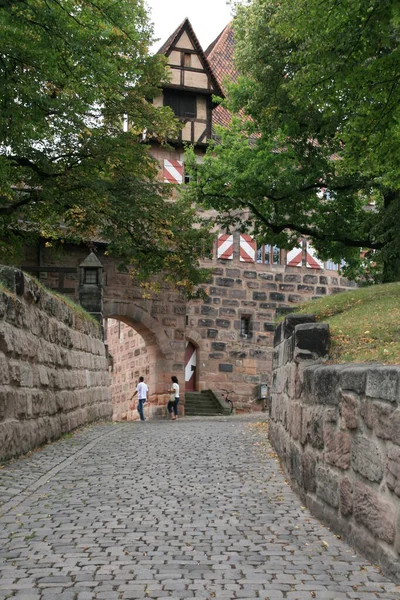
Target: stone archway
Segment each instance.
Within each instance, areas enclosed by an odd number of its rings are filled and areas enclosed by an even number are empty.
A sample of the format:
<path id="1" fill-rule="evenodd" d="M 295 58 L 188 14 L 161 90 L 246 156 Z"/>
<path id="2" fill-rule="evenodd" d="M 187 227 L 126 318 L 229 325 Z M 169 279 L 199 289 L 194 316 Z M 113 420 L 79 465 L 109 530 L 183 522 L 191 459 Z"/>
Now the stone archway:
<path id="1" fill-rule="evenodd" d="M 118 321 L 132 328 L 143 340 L 145 346 L 148 366 L 147 373 L 143 374 L 149 387 L 149 402 L 146 408 L 146 417 L 151 418 L 162 418 L 166 416 L 166 411 L 165 407 L 169 398 L 168 390 L 171 382 L 171 375 L 175 374 L 183 381 L 184 373 L 184 365 L 185 343 L 184 339 L 175 339 L 174 330 L 165 327 L 165 321 L 156 318 L 151 315 L 149 307 L 145 302 L 137 303 L 127 300 L 104 299 L 104 318 Z M 122 400 L 118 396 L 118 402 L 113 399 L 114 415 L 114 420 L 132 420 L 137 418 L 136 410 L 130 410 L 130 399 L 135 390 L 137 378 L 132 381 L 129 397 L 126 393 Z"/>

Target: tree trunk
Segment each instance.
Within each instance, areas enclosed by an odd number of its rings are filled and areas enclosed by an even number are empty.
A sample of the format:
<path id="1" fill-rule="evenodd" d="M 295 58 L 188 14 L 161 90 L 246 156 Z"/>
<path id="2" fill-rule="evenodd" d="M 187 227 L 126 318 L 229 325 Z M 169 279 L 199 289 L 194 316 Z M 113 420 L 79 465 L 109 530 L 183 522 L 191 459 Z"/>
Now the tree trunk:
<path id="1" fill-rule="evenodd" d="M 400 190 L 392 190 L 384 195 L 384 212 L 383 225 L 389 234 L 384 252 L 383 265 L 383 272 L 382 279 L 383 283 L 387 283 L 396 281 L 400 281 Z"/>

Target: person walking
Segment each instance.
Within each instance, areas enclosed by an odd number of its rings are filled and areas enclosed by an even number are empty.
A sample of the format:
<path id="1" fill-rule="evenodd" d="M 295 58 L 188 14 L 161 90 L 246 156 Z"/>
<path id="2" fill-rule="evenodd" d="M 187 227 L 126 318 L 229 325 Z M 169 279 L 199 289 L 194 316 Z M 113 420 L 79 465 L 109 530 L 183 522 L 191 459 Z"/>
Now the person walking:
<path id="1" fill-rule="evenodd" d="M 144 376 L 139 377 L 139 382 L 136 388 L 136 390 L 131 399 L 132 401 L 136 394 L 138 394 L 138 402 L 137 409 L 141 421 L 145 421 L 144 412 L 144 405 L 147 399 L 148 387 L 146 383 L 144 383 Z M 133 403 L 130 408 L 133 410 Z"/>
<path id="2" fill-rule="evenodd" d="M 179 385 L 178 380 L 176 376 L 172 376 L 171 379 L 172 383 L 170 391 L 171 397 L 168 403 L 167 408 L 168 411 L 172 420 L 176 420 L 178 415 L 178 406 L 180 398 L 179 395 Z"/>

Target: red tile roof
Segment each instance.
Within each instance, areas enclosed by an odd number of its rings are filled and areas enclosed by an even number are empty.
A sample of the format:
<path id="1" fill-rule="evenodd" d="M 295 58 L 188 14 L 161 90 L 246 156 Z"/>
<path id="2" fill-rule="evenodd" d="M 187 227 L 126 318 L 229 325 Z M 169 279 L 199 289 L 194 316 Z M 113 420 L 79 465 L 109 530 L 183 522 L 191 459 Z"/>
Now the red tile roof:
<path id="1" fill-rule="evenodd" d="M 227 78 L 233 81 L 236 81 L 239 72 L 235 69 L 233 62 L 234 46 L 234 35 L 232 23 L 231 21 L 213 42 L 208 47 L 205 52 L 211 67 L 219 82 L 223 87 L 223 80 Z"/>
<path id="2" fill-rule="evenodd" d="M 235 69 L 233 60 L 234 50 L 234 35 L 232 23 L 231 21 L 213 42 L 209 46 L 206 50 L 205 54 L 214 73 L 223 90 L 226 91 L 226 83 L 230 81 L 235 82 L 238 76 L 238 71 Z M 222 106 L 218 106 L 213 111 L 213 124 L 227 126 L 231 119 L 229 111 Z"/>

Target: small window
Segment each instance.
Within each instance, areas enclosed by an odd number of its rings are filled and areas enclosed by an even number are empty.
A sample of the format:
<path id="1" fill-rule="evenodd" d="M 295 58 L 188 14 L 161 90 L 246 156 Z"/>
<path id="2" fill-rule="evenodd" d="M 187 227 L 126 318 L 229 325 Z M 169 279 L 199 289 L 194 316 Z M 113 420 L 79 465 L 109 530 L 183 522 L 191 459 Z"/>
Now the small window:
<path id="1" fill-rule="evenodd" d="M 183 56 L 183 66 L 186 67 L 191 67 L 191 54 L 189 53 L 184 53 Z"/>
<path id="2" fill-rule="evenodd" d="M 181 117 L 182 116 L 195 118 L 196 116 L 196 98 L 195 96 L 187 95 L 189 96 L 184 95 L 180 100 Z"/>
<path id="3" fill-rule="evenodd" d="M 197 111 L 196 108 L 196 96 L 192 94 L 188 94 L 183 92 L 177 92 L 174 90 L 166 90 L 164 93 L 164 105 L 170 107 L 174 111 L 175 115 L 179 117 L 196 118 Z"/>
<path id="4" fill-rule="evenodd" d="M 279 265 L 281 261 L 281 251 L 279 247 L 275 246 L 273 246 L 272 253 L 272 264 L 277 265 Z"/>
<path id="5" fill-rule="evenodd" d="M 339 270 L 339 264 L 331 260 L 329 260 L 325 262 L 325 269 L 330 270 Z"/>
<path id="6" fill-rule="evenodd" d="M 240 332 L 242 337 L 247 337 L 250 335 L 251 331 L 251 317 L 247 315 L 243 315 L 241 318 L 241 327 Z"/>
<path id="7" fill-rule="evenodd" d="M 268 264 L 277 265 L 281 264 L 281 250 L 278 246 L 274 246 L 267 244 L 257 248 L 256 262 L 260 264 Z"/>
<path id="8" fill-rule="evenodd" d="M 271 245 L 267 244 L 259 247 L 257 249 L 256 262 L 260 264 L 270 264 L 271 260 Z"/>
<path id="9" fill-rule="evenodd" d="M 191 179 L 190 175 L 185 172 L 184 175 L 184 183 L 187 184 L 189 183 Z"/>
<path id="10" fill-rule="evenodd" d="M 87 284 L 98 284 L 98 269 L 96 268 L 85 268 L 84 275 L 84 283 Z"/>

